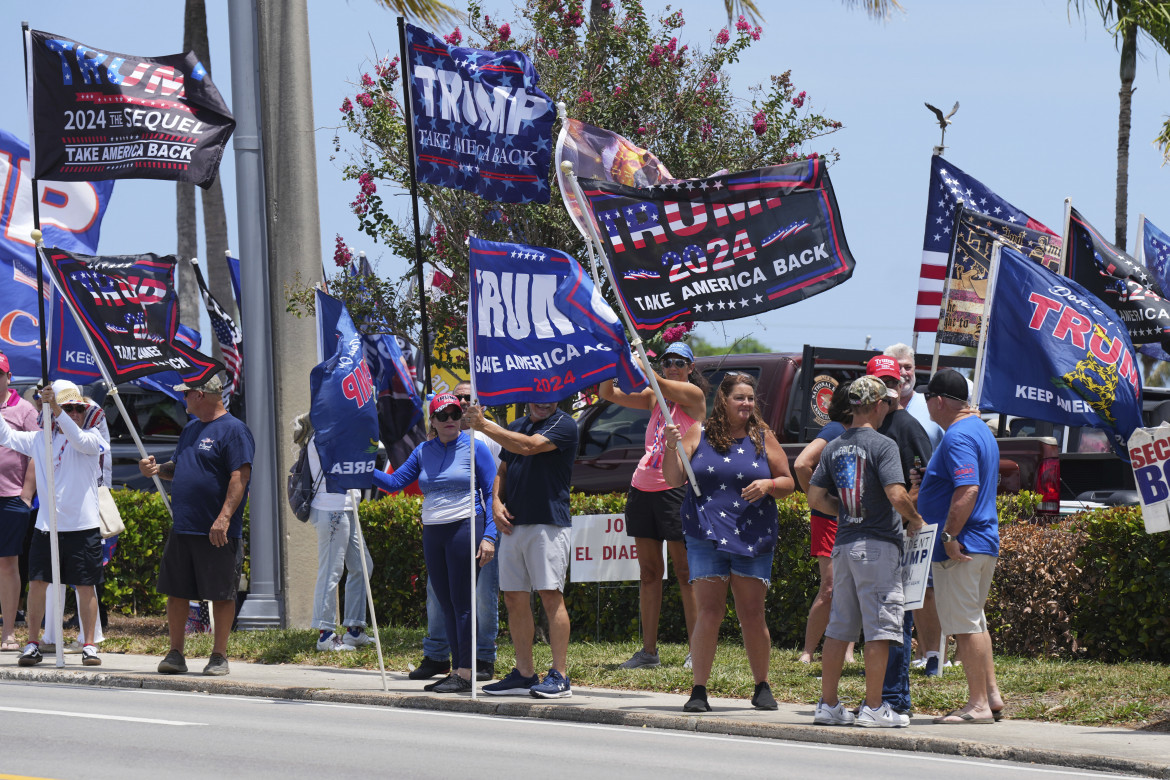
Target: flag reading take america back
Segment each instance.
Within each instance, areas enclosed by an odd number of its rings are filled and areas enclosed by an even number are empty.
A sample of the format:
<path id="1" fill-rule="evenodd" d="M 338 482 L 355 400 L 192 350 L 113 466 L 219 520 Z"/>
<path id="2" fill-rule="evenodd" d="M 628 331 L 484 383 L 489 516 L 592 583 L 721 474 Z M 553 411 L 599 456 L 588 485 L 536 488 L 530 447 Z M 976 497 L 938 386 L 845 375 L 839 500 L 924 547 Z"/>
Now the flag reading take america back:
<path id="1" fill-rule="evenodd" d="M 611 280 L 633 322 L 640 332 L 652 332 L 673 321 L 727 320 L 754 315 L 808 298 L 850 279 L 855 262 L 848 249 L 833 189 L 823 160 L 818 158 L 774 167 L 639 188 L 586 178 L 580 182 L 598 226 L 614 274 Z"/>
<path id="2" fill-rule="evenodd" d="M 230 110 L 193 52 L 151 58 L 99 50 L 62 36 L 30 29 L 26 35 L 34 177 L 58 181 L 95 181 L 124 178 L 175 179 L 208 188 L 216 176 L 227 141 L 235 126 Z"/>

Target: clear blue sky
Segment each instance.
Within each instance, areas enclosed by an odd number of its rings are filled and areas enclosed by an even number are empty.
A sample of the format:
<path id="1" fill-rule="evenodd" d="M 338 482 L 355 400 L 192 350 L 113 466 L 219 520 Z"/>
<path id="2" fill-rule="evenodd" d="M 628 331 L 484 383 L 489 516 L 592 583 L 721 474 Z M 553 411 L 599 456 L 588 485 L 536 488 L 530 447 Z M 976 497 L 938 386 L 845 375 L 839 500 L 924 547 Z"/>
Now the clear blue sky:
<path id="1" fill-rule="evenodd" d="M 1059 230 L 1065 196 L 1108 237 L 1113 235 L 1119 56 L 1098 18 L 1070 20 L 1065 0 L 989 0 L 973 3 L 904 0 L 905 12 L 882 24 L 833 0 L 809 3 L 767 1 L 763 40 L 730 72 L 736 95 L 749 100 L 748 87 L 788 68 L 817 111 L 843 122 L 845 127 L 807 150 L 838 149 L 842 159 L 831 170 L 846 233 L 858 265 L 852 279 L 836 290 L 760 317 L 700 327 L 701 335 L 721 343 L 749 333 L 777 350 L 798 350 L 803 343 L 860 348 L 871 335 L 875 347 L 910 339 L 924 224 L 929 157 L 940 131 L 924 100 L 947 109 L 957 100 L 962 104 L 947 135 L 947 159 L 1053 229 Z M 384 275 L 398 275 L 405 262 L 360 236 L 348 207 L 357 189 L 340 178 L 341 160 L 331 160 L 339 105 L 371 61 L 398 48 L 395 18 L 372 0 L 308 0 L 323 256 L 330 265 L 335 233 L 369 254 Z M 4 128 L 27 138 L 19 22 L 70 37 L 99 48 L 148 55 L 172 53 L 181 49 L 183 3 L 128 0 L 112 4 L 57 0 L 17 8 L 5 2 L 0 19 L 9 36 L 0 58 L 9 77 L 0 82 Z M 1150 142 L 1170 108 L 1170 59 L 1146 46 L 1135 84 L 1129 191 L 1130 250 L 1139 212 L 1170 229 L 1170 172 Z M 175 250 L 173 183 L 120 181 L 105 220 L 100 248 L 104 254 Z M 225 0 L 208 0 L 212 76 L 231 105 L 230 65 Z M 688 20 L 682 41 L 705 46 L 726 20 L 719 2 L 678 2 Z M 228 204 L 232 243 L 235 247 L 235 166 L 230 148 L 221 172 Z M 510 4 L 487 2 L 485 9 L 495 20 L 517 20 Z M 667 3 L 649 0 L 649 12 L 664 9 Z M 679 176 L 697 176 L 707 171 L 675 171 Z M 919 347 L 928 351 L 934 340 L 925 336 Z"/>

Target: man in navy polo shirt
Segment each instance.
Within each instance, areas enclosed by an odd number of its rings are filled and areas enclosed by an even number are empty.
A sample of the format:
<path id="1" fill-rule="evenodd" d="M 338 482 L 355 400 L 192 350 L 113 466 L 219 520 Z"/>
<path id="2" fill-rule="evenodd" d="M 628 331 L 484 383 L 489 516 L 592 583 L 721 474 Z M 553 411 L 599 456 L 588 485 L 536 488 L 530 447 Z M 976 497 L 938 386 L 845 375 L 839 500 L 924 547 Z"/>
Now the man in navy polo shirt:
<path id="1" fill-rule="evenodd" d="M 528 403 L 528 414 L 505 428 L 485 418 L 477 405 L 469 409 L 470 426 L 502 445 L 501 461 L 493 488 L 493 516 L 501 533 L 498 553 L 499 583 L 508 611 L 508 619 L 517 665 L 502 681 L 484 686 L 482 692 L 493 695 L 530 695 L 540 698 L 564 698 L 572 696 L 569 678 L 565 675 L 571 623 L 563 599 L 570 552 L 570 523 L 569 494 L 571 474 L 578 443 L 577 423 L 553 403 Z M 552 665 L 543 682 L 536 676 L 533 657 L 534 619 L 528 599 L 531 592 L 538 591 L 548 620 Z"/>
<path id="2" fill-rule="evenodd" d="M 171 494 L 173 525 L 161 561 L 157 590 L 167 595 L 167 613 L 170 650 L 157 669 L 160 674 L 179 674 L 188 671 L 184 657 L 185 629 L 190 600 L 210 600 L 214 618 L 213 651 L 202 673 L 217 676 L 229 674 L 226 648 L 235 613 L 235 603 L 243 563 L 242 518 L 255 448 L 252 434 L 246 425 L 225 410 L 222 399 L 223 381 L 218 373 L 201 384 L 174 386 L 184 394 L 188 412 L 196 418 L 184 428 L 172 457 L 166 463 L 157 464 L 153 455 L 139 461 L 140 472 L 147 477 L 159 476 L 174 481 Z"/>

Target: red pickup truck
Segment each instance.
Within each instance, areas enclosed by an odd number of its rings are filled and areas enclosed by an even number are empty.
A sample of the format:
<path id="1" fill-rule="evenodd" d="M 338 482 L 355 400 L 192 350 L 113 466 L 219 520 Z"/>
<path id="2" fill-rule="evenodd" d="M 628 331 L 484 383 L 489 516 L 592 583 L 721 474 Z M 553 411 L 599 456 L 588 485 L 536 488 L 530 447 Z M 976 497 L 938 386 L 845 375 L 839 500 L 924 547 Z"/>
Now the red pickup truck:
<path id="1" fill-rule="evenodd" d="M 763 418 L 773 429 L 792 463 L 807 442 L 813 438 L 827 419 L 822 415 L 834 382 L 849 381 L 861 375 L 873 351 L 824 348 L 805 346 L 803 353 L 732 355 L 696 358 L 696 364 L 714 389 L 725 374 L 739 371 L 757 379 L 757 401 Z M 628 487 L 635 465 L 645 452 L 644 439 L 649 413 L 602 402 L 583 411 L 579 417 L 580 447 L 573 473 L 573 488 L 588 493 L 623 491 Z M 998 493 L 1011 493 L 1029 489 L 1043 496 L 1039 514 L 1054 517 L 1060 513 L 1060 467 L 1058 441 L 1051 436 L 1017 436 L 998 439 L 1001 454 Z M 941 367 L 972 368 L 973 358 L 944 356 L 939 359 Z M 916 361 L 921 382 L 928 381 L 931 355 L 918 355 Z M 808 364 L 816 367 L 811 371 L 803 370 Z"/>

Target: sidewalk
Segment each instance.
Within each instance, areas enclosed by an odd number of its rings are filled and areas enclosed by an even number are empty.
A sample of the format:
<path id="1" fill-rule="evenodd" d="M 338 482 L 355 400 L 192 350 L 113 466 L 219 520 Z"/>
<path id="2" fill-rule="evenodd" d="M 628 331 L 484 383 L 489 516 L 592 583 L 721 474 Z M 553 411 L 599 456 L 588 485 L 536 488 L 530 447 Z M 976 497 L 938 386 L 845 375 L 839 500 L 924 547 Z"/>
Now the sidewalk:
<path id="1" fill-rule="evenodd" d="M 51 656 L 34 668 L 19 668 L 12 653 L 0 657 L 0 679 L 114 687 L 192 691 L 208 693 L 482 713 L 492 715 L 659 728 L 831 744 L 907 750 L 1081 768 L 1170 779 L 1170 735 L 1117 728 L 1099 728 L 1008 719 L 993 725 L 934 726 L 929 716 L 915 717 L 908 729 L 869 729 L 812 726 L 813 706 L 782 704 L 777 712 L 756 712 L 745 699 L 711 698 L 713 712 L 701 715 L 682 714 L 683 695 L 575 687 L 572 698 L 550 701 L 519 697 L 503 697 L 431 694 L 422 691 L 423 681 L 410 681 L 403 671 L 386 672 L 388 690 L 384 692 L 378 671 L 292 665 L 264 665 L 232 660 L 228 677 L 205 677 L 199 674 L 206 658 L 187 659 L 191 673 L 166 677 L 155 672 L 159 657 L 104 653 L 102 667 L 82 667 L 78 654 L 65 656 L 65 668 L 57 669 Z"/>

